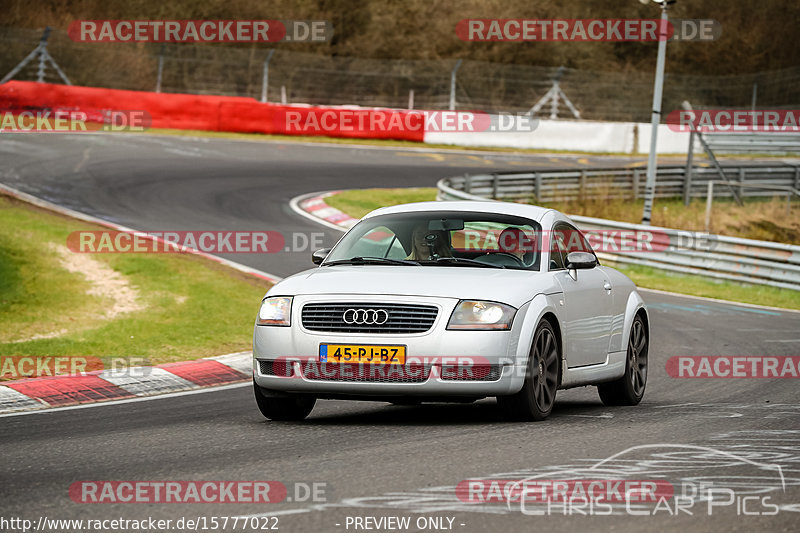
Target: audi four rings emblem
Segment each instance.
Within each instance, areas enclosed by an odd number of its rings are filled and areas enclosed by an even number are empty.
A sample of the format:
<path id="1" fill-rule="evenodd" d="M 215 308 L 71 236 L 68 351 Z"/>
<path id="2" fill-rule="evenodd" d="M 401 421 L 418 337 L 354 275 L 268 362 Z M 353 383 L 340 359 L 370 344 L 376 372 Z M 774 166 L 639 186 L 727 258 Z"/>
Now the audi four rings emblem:
<path id="1" fill-rule="evenodd" d="M 351 309 L 346 310 L 343 315 L 343 319 L 346 324 L 375 325 L 380 325 L 384 324 L 388 321 L 389 315 L 387 311 L 382 309 Z"/>

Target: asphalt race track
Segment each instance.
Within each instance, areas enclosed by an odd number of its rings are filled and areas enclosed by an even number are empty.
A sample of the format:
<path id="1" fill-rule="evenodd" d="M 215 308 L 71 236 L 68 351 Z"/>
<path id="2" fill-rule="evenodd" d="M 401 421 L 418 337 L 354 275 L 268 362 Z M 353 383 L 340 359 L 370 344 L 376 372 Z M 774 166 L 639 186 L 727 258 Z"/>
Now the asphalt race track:
<path id="1" fill-rule="evenodd" d="M 522 532 L 538 530 L 697 531 L 793 531 L 800 525 L 800 411 L 797 379 L 677 379 L 667 376 L 665 360 L 676 355 L 800 356 L 800 314 L 719 303 L 644 291 L 652 322 L 648 389 L 640 407 L 603 407 L 593 387 L 560 391 L 552 417 L 544 423 L 521 424 L 503 421 L 492 399 L 469 405 L 441 404 L 402 408 L 381 403 L 321 402 L 304 423 L 268 422 L 258 413 L 249 385 L 141 401 L 0 418 L 0 508 L 3 516 L 64 518 L 191 518 L 276 514 L 279 531 L 357 531 L 355 517 L 410 517 L 413 532 L 420 517 L 441 518 L 441 522 L 427 522 L 423 530 Z M 480 170 L 639 164 L 640 159 L 539 155 L 460 153 L 135 135 L 4 134 L 0 139 L 0 182 L 67 207 L 141 230 L 275 230 L 285 235 L 323 233 L 324 244 L 332 244 L 340 235 L 293 213 L 287 202 L 297 195 L 318 191 L 379 186 L 433 186 L 439 177 Z M 465 479 L 516 479 L 527 476 L 549 479 L 599 479 L 619 476 L 635 480 L 666 479 L 677 492 L 704 484 L 735 486 L 735 493 L 718 493 L 712 503 L 699 499 L 676 516 L 673 509 L 627 508 L 621 502 L 606 516 L 585 516 L 587 509 L 459 501 L 453 488 Z M 325 501 L 290 501 L 278 504 L 77 504 L 67 494 L 71 483 L 83 480 L 277 480 L 285 484 L 294 500 L 294 484 L 325 483 Z M 292 253 L 225 256 L 282 277 L 311 266 L 309 249 Z"/>

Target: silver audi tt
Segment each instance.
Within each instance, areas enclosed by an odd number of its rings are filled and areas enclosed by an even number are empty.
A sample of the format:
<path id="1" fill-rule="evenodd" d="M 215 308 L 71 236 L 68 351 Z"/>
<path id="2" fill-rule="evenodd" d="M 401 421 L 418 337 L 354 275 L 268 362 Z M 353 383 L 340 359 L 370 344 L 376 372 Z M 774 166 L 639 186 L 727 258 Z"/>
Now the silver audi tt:
<path id="1" fill-rule="evenodd" d="M 263 416 L 276 420 L 299 420 L 309 415 L 317 399 L 355 399 L 411 404 L 427 401 L 470 401 L 496 396 L 499 406 L 515 419 L 542 420 L 552 412 L 557 390 L 596 384 L 601 400 L 608 405 L 634 405 L 640 403 L 646 387 L 650 323 L 645 305 L 631 280 L 611 267 L 601 266 L 587 239 L 569 218 L 555 210 L 527 205 L 496 202 L 424 202 L 377 209 L 353 226 L 332 249 L 317 250 L 312 257 L 317 267 L 288 277 L 272 287 L 260 304 L 253 340 L 255 398 Z"/>

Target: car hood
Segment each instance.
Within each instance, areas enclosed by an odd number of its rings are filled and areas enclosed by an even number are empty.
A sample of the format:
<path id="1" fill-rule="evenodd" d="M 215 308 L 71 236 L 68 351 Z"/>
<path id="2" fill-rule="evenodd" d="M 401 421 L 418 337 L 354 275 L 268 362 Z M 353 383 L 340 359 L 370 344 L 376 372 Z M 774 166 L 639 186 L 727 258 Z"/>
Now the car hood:
<path id="1" fill-rule="evenodd" d="M 536 294 L 553 292 L 552 277 L 542 273 L 519 270 L 445 266 L 432 266 L 428 267 L 408 266 L 340 265 L 316 268 L 296 274 L 276 284 L 267 294 L 274 295 L 345 294 L 425 296 L 496 301 L 518 307 L 533 298 Z"/>

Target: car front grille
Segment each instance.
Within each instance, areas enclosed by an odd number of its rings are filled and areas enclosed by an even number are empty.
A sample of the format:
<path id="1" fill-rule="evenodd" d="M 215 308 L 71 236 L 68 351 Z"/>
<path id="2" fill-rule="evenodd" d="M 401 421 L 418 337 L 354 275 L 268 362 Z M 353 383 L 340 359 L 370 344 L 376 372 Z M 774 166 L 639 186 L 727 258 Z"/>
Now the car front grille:
<path id="1" fill-rule="evenodd" d="M 430 330 L 438 316 L 438 309 L 434 306 L 407 304 L 351 303 L 338 303 L 308 304 L 304 306 L 301 313 L 303 326 L 309 330 L 315 331 L 345 333 L 396 334 L 421 333 Z"/>
<path id="2" fill-rule="evenodd" d="M 431 366 L 426 364 L 388 365 L 359 364 L 349 363 L 329 363 L 313 361 L 301 361 L 300 365 L 302 377 L 308 380 L 321 381 L 356 382 L 383 383 L 421 383 L 427 380 L 430 374 Z M 295 377 L 293 369 L 289 360 L 279 360 L 273 361 L 259 360 L 259 370 L 262 375 L 282 377 Z"/>
<path id="3" fill-rule="evenodd" d="M 472 366 L 465 366 L 452 369 L 445 366 L 441 369 L 440 379 L 451 381 L 498 381 L 502 374 L 503 365 L 476 365 Z"/>
<path id="4" fill-rule="evenodd" d="M 415 363 L 403 365 L 381 365 L 346 363 L 326 363 L 308 360 L 300 362 L 302 376 L 306 379 L 316 381 L 360 382 L 379 383 L 422 383 L 429 379 L 432 365 Z M 438 378 L 447 381 L 498 381 L 502 375 L 503 365 L 481 365 L 457 367 L 439 366 Z M 272 361 L 266 360 L 258 360 L 259 370 L 262 375 L 291 378 L 295 376 L 289 359 Z"/>
<path id="5" fill-rule="evenodd" d="M 283 360 L 271 361 L 269 360 L 259 360 L 259 370 L 262 375 L 285 377 L 291 377 L 292 373 L 292 368 L 288 360 Z"/>

